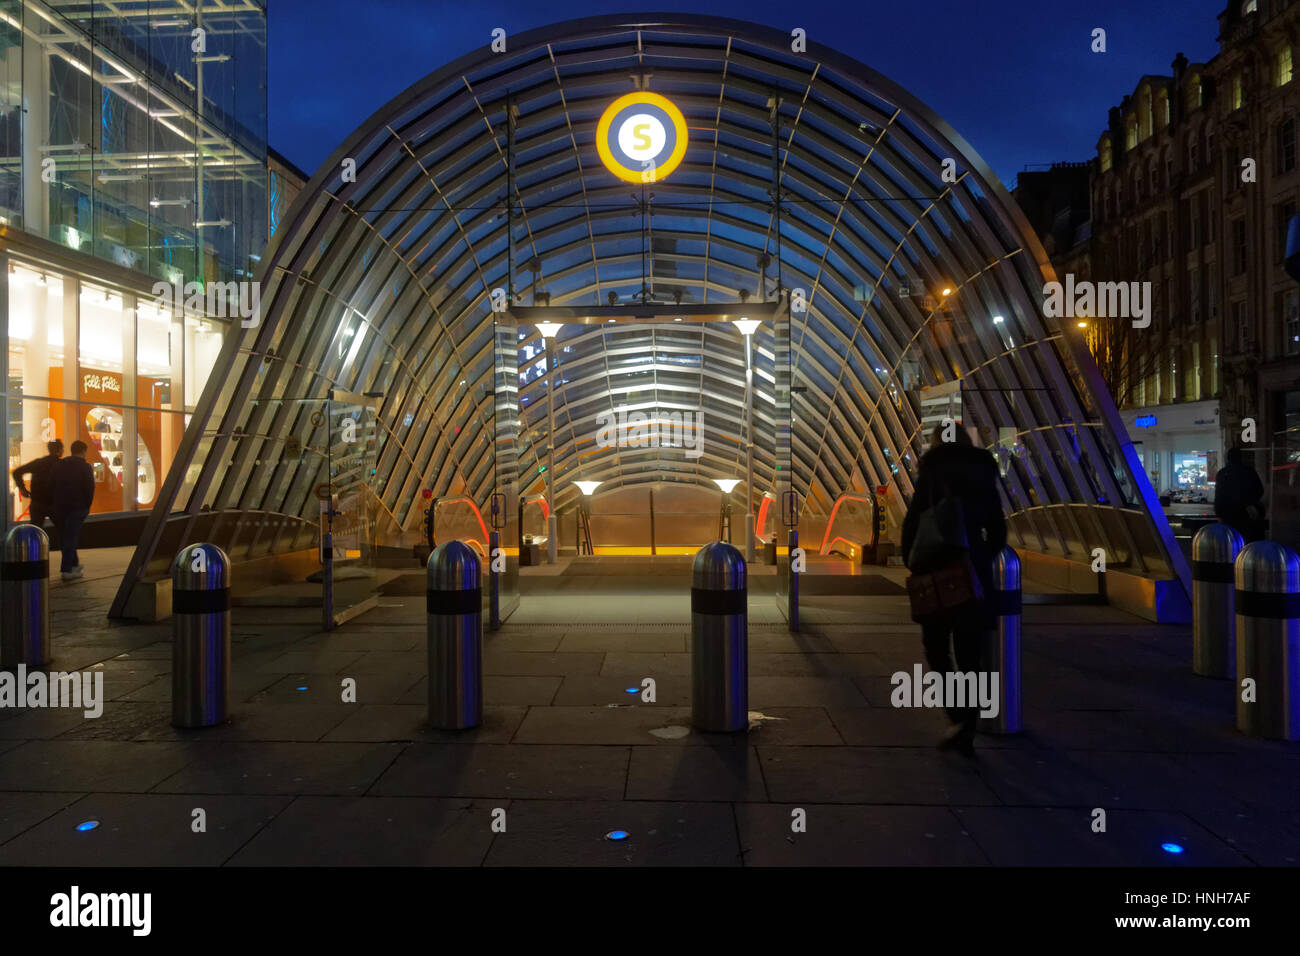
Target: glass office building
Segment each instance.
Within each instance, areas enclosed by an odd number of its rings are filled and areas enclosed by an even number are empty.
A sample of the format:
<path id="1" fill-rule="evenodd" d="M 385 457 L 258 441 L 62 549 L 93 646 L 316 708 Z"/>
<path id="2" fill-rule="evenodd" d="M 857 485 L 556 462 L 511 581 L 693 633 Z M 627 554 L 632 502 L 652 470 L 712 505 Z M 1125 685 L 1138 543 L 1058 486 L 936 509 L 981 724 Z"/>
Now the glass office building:
<path id="1" fill-rule="evenodd" d="M 8 470 L 43 453 L 47 439 L 86 440 L 96 479 L 95 514 L 152 507 L 230 323 L 182 301 L 159 302 L 155 283 L 178 286 L 251 281 L 267 239 L 272 210 L 267 187 L 265 6 L 254 0 L 71 2 L 64 0 L 0 0 L 0 267 L 4 279 L 1 369 L 5 395 L 4 436 Z M 5 521 L 19 519 L 27 508 L 9 483 Z"/>

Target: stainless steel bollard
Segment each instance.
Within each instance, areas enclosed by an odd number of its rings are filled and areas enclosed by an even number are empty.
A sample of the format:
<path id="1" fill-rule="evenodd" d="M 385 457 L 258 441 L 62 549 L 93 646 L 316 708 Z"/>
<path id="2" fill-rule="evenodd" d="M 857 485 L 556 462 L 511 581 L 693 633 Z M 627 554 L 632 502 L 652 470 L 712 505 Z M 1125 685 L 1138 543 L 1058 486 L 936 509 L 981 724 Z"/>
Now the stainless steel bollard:
<path id="1" fill-rule="evenodd" d="M 1244 544 L 1242 536 L 1227 524 L 1217 522 L 1205 525 L 1195 534 L 1192 545 L 1193 605 L 1193 671 L 1198 675 L 1215 678 L 1233 678 L 1236 659 L 1236 631 L 1234 589 L 1234 563 Z"/>
<path id="2" fill-rule="evenodd" d="M 182 549 L 177 555 L 172 568 L 172 621 L 173 643 L 172 683 L 172 722 L 175 727 L 192 728 L 218 725 L 229 721 L 231 650 L 231 569 L 229 559 L 222 549 L 210 543 L 196 543 Z"/>
<path id="3" fill-rule="evenodd" d="M 1300 740 L 1300 556 L 1275 541 L 1258 541 L 1246 545 L 1235 562 L 1237 648 L 1236 653 L 1236 702 L 1237 728 L 1248 735 L 1287 740 Z M 1243 683 L 1248 678 L 1254 680 L 1253 701 L 1243 700 L 1249 694 Z"/>
<path id="4" fill-rule="evenodd" d="M 997 717 L 980 717 L 980 729 L 987 733 L 1004 734 L 1019 733 L 1022 729 L 1021 631 L 1022 609 L 1021 567 L 1017 553 L 1006 545 L 994 561 L 994 591 L 992 596 L 997 617 L 996 627 L 987 633 L 982 651 L 981 671 L 999 673 L 999 696 Z"/>
<path id="5" fill-rule="evenodd" d="M 428 721 L 431 727 L 441 729 L 463 729 L 481 725 L 483 708 L 482 681 L 482 644 L 483 640 L 481 570 L 479 558 L 472 548 L 460 541 L 452 540 L 437 547 L 430 556 L 427 568 Z"/>
<path id="6" fill-rule="evenodd" d="M 34 667 L 44 667 L 51 661 L 51 646 L 49 632 L 49 543 L 45 531 L 34 524 L 26 523 L 13 526 L 5 537 L 0 562 L 0 665 L 11 667 L 22 664 Z"/>
<path id="7" fill-rule="evenodd" d="M 747 575 L 745 561 L 740 551 L 728 543 L 717 541 L 701 548 L 694 559 L 691 597 L 692 619 L 692 723 L 702 731 L 735 732 L 748 730 L 747 607 Z"/>

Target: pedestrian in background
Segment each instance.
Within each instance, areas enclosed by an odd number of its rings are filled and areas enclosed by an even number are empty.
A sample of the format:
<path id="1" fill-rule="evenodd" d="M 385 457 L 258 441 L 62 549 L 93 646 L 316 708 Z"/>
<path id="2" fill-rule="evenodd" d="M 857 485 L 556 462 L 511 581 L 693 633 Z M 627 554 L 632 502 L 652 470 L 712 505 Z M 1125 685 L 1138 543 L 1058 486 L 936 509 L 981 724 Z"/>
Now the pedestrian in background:
<path id="1" fill-rule="evenodd" d="M 47 443 L 47 455 L 24 464 L 13 470 L 11 474 L 21 497 L 29 500 L 29 521 L 44 530 L 44 524 L 47 517 L 54 521 L 54 467 L 63 455 L 64 447 L 61 440 L 56 439 Z"/>
<path id="2" fill-rule="evenodd" d="M 72 443 L 70 456 L 56 462 L 54 468 L 54 507 L 61 545 L 61 576 L 64 581 L 74 580 L 85 575 L 77 551 L 81 528 L 90 511 L 93 502 L 95 481 L 92 466 L 84 459 L 88 445 L 80 439 Z"/>
<path id="3" fill-rule="evenodd" d="M 1243 451 L 1240 447 L 1233 447 L 1226 453 L 1226 465 L 1216 473 L 1214 503 L 1215 513 L 1221 520 L 1239 532 L 1246 543 L 1263 539 L 1265 531 L 1264 508 L 1263 504 L 1264 488 L 1260 478 L 1254 468 L 1245 462 Z"/>
<path id="4" fill-rule="evenodd" d="M 967 430 L 958 422 L 948 441 L 944 441 L 945 424 L 937 425 L 929 448 L 921 458 L 917 480 L 902 529 L 902 549 L 910 571 L 923 576 L 938 570 L 933 554 L 937 550 L 947 555 L 938 563 L 965 566 L 978 580 L 969 582 L 975 599 L 960 610 L 919 615 L 914 601 L 914 618 L 921 622 L 924 651 L 930 670 L 945 675 L 954 671 L 953 653 L 958 673 L 978 672 L 984 635 L 996 625 L 996 614 L 993 602 L 993 562 L 1006 543 L 1006 525 L 998 490 L 1000 474 L 996 459 L 986 449 L 975 447 Z M 939 746 L 971 756 L 978 723 L 979 707 L 944 708 L 955 727 Z M 935 516 L 940 510 L 955 515 L 959 509 L 961 527 L 940 528 Z M 931 540 L 942 531 L 943 543 Z"/>

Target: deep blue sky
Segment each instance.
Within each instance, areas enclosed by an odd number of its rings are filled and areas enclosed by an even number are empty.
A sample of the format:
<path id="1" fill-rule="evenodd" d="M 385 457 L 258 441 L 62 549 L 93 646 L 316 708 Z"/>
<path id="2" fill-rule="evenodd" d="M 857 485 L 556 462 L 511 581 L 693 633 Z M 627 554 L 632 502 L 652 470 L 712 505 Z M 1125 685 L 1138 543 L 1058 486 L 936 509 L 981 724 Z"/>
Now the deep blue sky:
<path id="1" fill-rule="evenodd" d="M 1217 19 L 1227 0 L 801 0 L 697 0 L 693 2 L 581 0 L 553 3 L 522 0 L 269 0 L 269 116 L 271 145 L 311 175 L 347 135 L 387 101 L 441 65 L 490 42 L 490 31 L 499 25 L 512 34 L 560 20 L 615 12 L 688 11 L 745 19 L 788 30 L 803 26 L 812 41 L 825 43 L 864 62 L 917 95 L 967 139 L 1009 187 L 1023 166 L 1091 157 L 1110 108 L 1134 89 L 1141 74 L 1169 74 L 1171 61 L 1180 50 L 1194 61 L 1207 60 L 1217 52 Z M 1108 53 L 1089 51 L 1094 27 L 1106 28 Z"/>

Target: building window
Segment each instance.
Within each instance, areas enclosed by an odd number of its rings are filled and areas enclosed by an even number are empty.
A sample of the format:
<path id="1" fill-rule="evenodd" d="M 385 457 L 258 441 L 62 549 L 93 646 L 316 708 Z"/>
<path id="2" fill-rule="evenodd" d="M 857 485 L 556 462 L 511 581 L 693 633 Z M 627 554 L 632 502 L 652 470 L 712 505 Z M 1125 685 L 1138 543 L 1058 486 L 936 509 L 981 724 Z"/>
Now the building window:
<path id="1" fill-rule="evenodd" d="M 1294 200 L 1279 203 L 1274 207 L 1275 223 L 1275 255 L 1276 261 L 1280 262 L 1284 260 L 1285 256 L 1288 228 L 1290 221 L 1296 213 L 1296 204 Z"/>
<path id="2" fill-rule="evenodd" d="M 1292 47 L 1288 44 L 1282 47 L 1278 52 L 1275 60 L 1276 82 L 1278 86 L 1283 86 L 1290 82 L 1293 76 Z"/>
<path id="3" fill-rule="evenodd" d="M 1141 142 L 1151 136 L 1154 130 L 1153 98 L 1149 87 L 1144 87 L 1138 93 L 1138 137 Z"/>
<path id="4" fill-rule="evenodd" d="M 1156 118 L 1159 128 L 1164 128 L 1168 126 L 1171 120 L 1170 107 L 1170 101 L 1168 91 L 1163 89 L 1158 92 L 1156 99 Z"/>
<path id="5" fill-rule="evenodd" d="M 1107 137 L 1102 139 L 1099 149 L 1100 168 L 1102 173 L 1110 171 L 1113 164 L 1113 153 L 1110 139 Z"/>
<path id="6" fill-rule="evenodd" d="M 1189 78 L 1186 90 L 1186 109 L 1188 113 L 1199 108 L 1202 104 L 1202 91 L 1201 80 L 1198 74 L 1194 74 Z"/>
<path id="7" fill-rule="evenodd" d="M 1125 138 L 1125 146 L 1126 150 L 1130 150 L 1136 147 L 1138 140 L 1138 124 L 1136 115 L 1131 115 L 1126 119 Z"/>
<path id="8" fill-rule="evenodd" d="M 1244 219 L 1234 220 L 1233 227 L 1233 275 L 1241 275 L 1245 273 L 1247 261 L 1247 248 L 1246 225 Z"/>
<path id="9" fill-rule="evenodd" d="M 1232 109 L 1235 110 L 1242 108 L 1245 103 L 1245 90 L 1243 74 L 1239 72 L 1232 77 L 1231 92 L 1231 99 Z"/>
<path id="10" fill-rule="evenodd" d="M 1281 295 L 1281 305 L 1280 324 L 1284 335 L 1283 350 L 1285 355 L 1291 356 L 1300 354 L 1300 290 L 1291 290 Z"/>
<path id="11" fill-rule="evenodd" d="M 1210 364 L 1210 397 L 1218 397 L 1220 388 L 1219 381 L 1219 375 L 1220 357 L 1218 351 L 1218 339 L 1216 335 L 1211 335 L 1209 342 L 1209 350 L 1211 359 Z"/>
<path id="12" fill-rule="evenodd" d="M 1233 327 L 1232 332 L 1238 351 L 1245 352 L 1249 350 L 1250 340 L 1247 315 L 1244 302 L 1240 301 L 1232 303 Z"/>
<path id="13" fill-rule="evenodd" d="M 1288 172 L 1296 169 L 1296 129 L 1294 119 L 1287 119 L 1277 127 L 1277 164 L 1280 172 Z"/>

